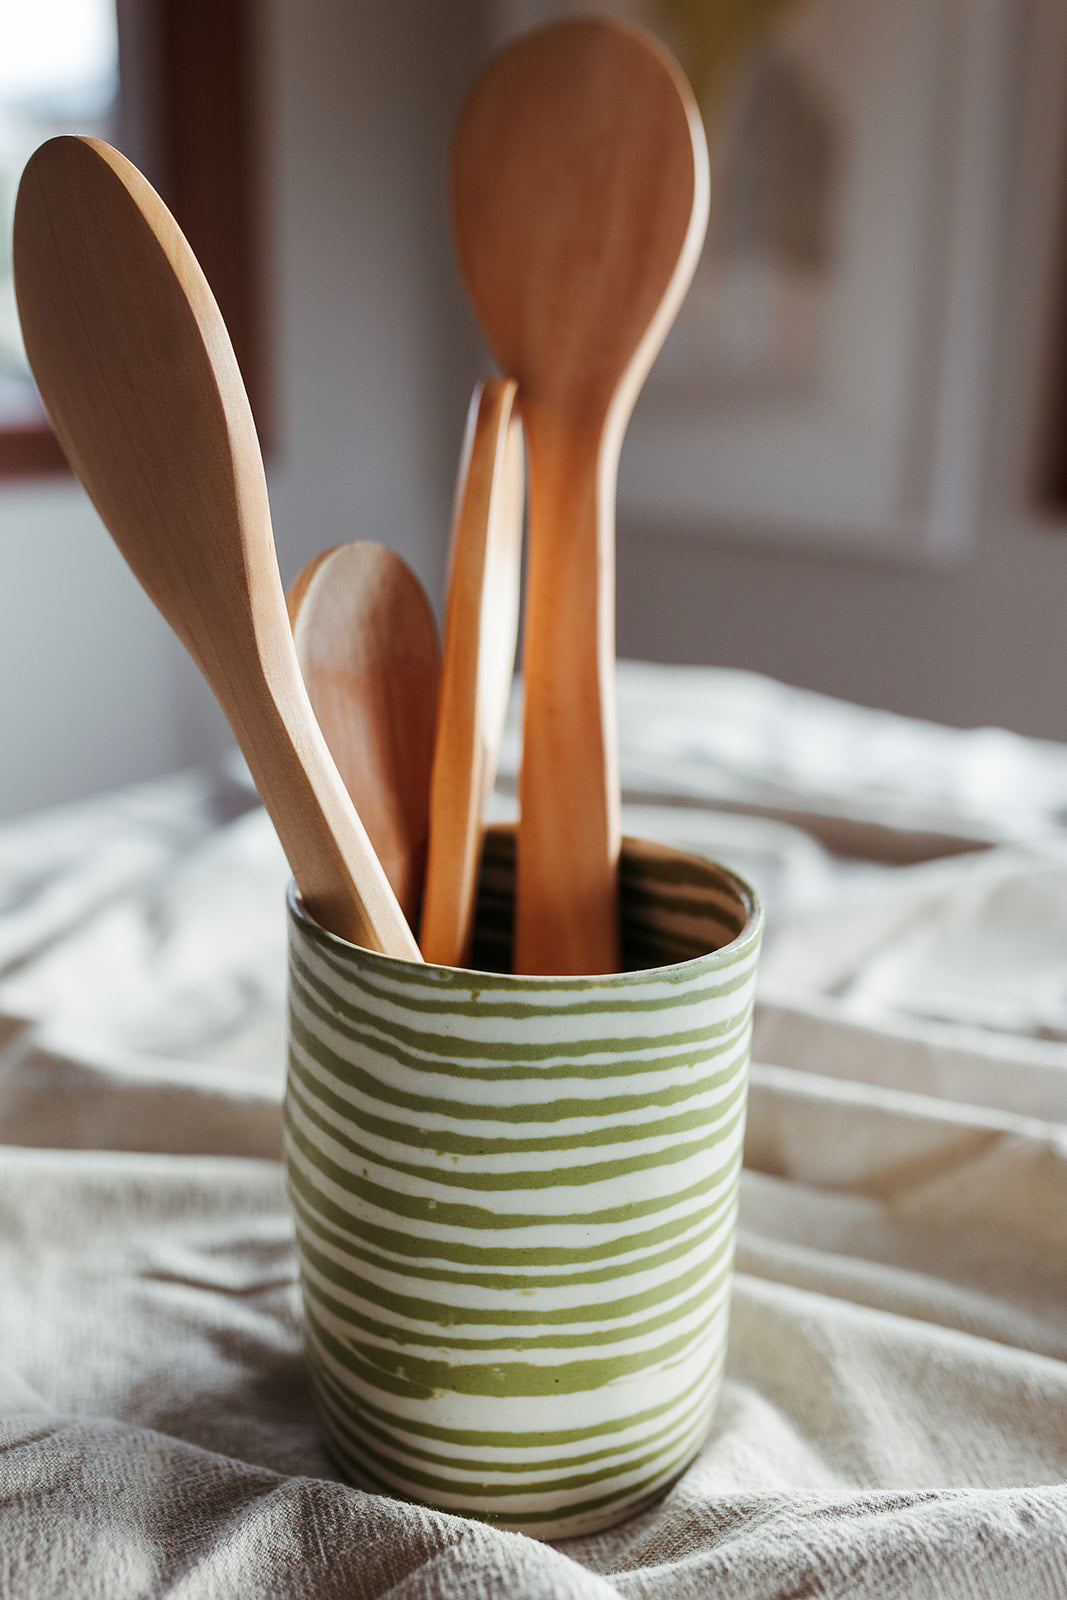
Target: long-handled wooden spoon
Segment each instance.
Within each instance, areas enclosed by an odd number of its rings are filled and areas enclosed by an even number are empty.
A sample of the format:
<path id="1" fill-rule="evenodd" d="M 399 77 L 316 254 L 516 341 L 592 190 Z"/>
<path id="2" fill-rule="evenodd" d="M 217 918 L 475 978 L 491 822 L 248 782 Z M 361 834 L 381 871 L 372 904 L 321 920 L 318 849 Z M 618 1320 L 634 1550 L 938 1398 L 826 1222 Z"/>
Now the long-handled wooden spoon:
<path id="1" fill-rule="evenodd" d="M 436 618 L 421 583 L 401 557 L 376 542 L 353 542 L 324 552 L 307 563 L 289 589 L 287 603 L 301 670 L 320 728 L 409 924 L 418 916 L 426 857 L 431 766 L 433 761 L 440 665 Z"/>
<path id="2" fill-rule="evenodd" d="M 275 555 L 261 455 L 247 399 L 221 314 L 187 242 L 156 192 L 122 155 L 97 140 L 63 137 L 48 141 L 32 156 L 22 179 L 15 216 L 14 259 L 19 312 L 31 367 L 61 444 L 108 529 L 145 589 L 190 651 L 217 696 L 243 751 L 309 910 L 325 927 L 364 945 L 417 961 L 418 949 L 317 726 L 299 671 Z"/>
<path id="3" fill-rule="evenodd" d="M 527 35 L 488 62 L 461 109 L 453 144 L 451 178 L 453 228 L 459 263 L 474 308 L 501 371 L 518 380 L 529 470 L 529 559 L 524 654 L 525 705 L 517 876 L 516 969 L 524 972 L 590 973 L 614 970 L 619 964 L 617 893 L 619 806 L 614 698 L 614 507 L 617 464 L 626 422 L 641 384 L 673 318 L 697 261 L 706 225 L 709 181 L 706 145 L 695 101 L 677 66 L 646 34 L 614 22 L 590 19 L 564 23 Z"/>
<path id="4" fill-rule="evenodd" d="M 521 425 L 514 407 L 516 383 L 496 378 L 478 385 L 472 398 L 457 483 L 446 603 L 440 707 L 431 786 L 429 846 L 419 943 L 427 961 L 456 966 L 468 961 L 485 802 L 493 785 L 514 668 L 519 610 L 524 481 Z"/>

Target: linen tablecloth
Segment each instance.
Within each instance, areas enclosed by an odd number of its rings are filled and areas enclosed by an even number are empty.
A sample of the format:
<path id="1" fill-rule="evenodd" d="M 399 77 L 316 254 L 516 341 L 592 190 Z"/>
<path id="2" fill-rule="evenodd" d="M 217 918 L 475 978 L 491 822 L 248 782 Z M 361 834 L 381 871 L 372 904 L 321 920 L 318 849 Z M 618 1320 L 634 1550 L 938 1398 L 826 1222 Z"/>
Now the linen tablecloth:
<path id="1" fill-rule="evenodd" d="M 357 1490 L 341 1482 L 319 1442 L 304 1373 L 292 1232 L 279 1163 L 284 1057 L 284 860 L 242 771 L 186 774 L 8 824 L 0 829 L 0 1589 L 3 1597 L 301 1597 L 720 1600 L 810 1596 L 1064 1600 L 1067 1572 L 1067 749 L 994 730 L 954 731 L 834 702 L 748 674 L 622 664 L 620 718 L 627 831 L 710 852 L 756 882 L 769 908 L 756 1026 L 727 1384 L 706 1448 L 660 1504 L 621 1528 L 554 1546 Z M 516 759 L 513 731 L 495 810 L 508 813 Z"/>

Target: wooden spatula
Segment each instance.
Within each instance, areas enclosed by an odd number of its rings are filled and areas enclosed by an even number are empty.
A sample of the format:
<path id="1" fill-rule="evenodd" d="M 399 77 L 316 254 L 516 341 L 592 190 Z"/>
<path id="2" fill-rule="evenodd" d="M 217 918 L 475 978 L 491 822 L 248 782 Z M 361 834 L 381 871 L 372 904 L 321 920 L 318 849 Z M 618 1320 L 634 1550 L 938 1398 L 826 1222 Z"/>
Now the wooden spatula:
<path id="1" fill-rule="evenodd" d="M 480 384 L 472 397 L 455 498 L 445 620 L 441 695 L 431 788 L 429 847 L 420 936 L 424 959 L 443 965 L 461 965 L 468 961 L 485 804 L 494 781 L 514 668 L 520 593 L 524 477 L 521 427 L 514 407 L 516 384 L 499 378 Z"/>

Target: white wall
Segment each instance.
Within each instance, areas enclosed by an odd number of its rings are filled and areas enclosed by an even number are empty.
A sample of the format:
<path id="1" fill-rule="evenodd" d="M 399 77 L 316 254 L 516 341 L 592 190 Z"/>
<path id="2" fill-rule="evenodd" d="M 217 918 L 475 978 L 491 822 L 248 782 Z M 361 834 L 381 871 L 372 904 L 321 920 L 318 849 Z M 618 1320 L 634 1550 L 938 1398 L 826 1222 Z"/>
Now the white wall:
<path id="1" fill-rule="evenodd" d="M 199 741 L 198 687 L 178 645 L 152 608 L 102 528 L 79 487 L 68 483 L 43 488 L 5 488 L 0 495 L 0 565 L 3 571 L 4 617 L 0 640 L 0 814 L 9 815 L 180 765 Z"/>
<path id="2" fill-rule="evenodd" d="M 477 58 L 479 7 L 471 0 L 435 4 L 422 0 L 271 0 L 267 39 L 277 96 L 268 132 L 277 247 L 276 290 L 281 447 L 271 473 L 272 501 L 284 576 L 327 544 L 358 538 L 385 541 L 411 562 L 438 602 L 443 579 L 454 469 L 477 359 L 474 330 L 452 270 L 445 202 L 445 151 L 456 107 Z"/>
<path id="3" fill-rule="evenodd" d="M 708 661 L 756 669 L 817 690 L 927 718 L 965 725 L 992 723 L 1067 740 L 1067 519 L 1036 506 L 1031 492 L 1055 306 L 1067 297 L 1064 202 L 1067 198 L 1067 14 L 1058 0 L 1035 0 L 1017 8 L 1012 68 L 1017 86 L 1005 127 L 1007 201 L 1001 225 L 1004 260 L 997 296 L 999 336 L 994 356 L 994 390 L 983 460 L 983 512 L 970 553 L 948 568 L 872 559 L 849 561 L 748 542 L 632 525 L 619 530 L 619 649 L 624 654 L 675 661 Z"/>

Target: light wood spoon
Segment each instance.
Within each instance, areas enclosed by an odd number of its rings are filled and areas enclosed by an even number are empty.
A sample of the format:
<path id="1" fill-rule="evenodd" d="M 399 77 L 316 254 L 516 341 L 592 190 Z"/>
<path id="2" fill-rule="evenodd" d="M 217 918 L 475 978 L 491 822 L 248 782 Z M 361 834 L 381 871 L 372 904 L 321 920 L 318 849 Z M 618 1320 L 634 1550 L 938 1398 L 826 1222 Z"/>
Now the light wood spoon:
<path id="1" fill-rule="evenodd" d="M 431 788 L 429 845 L 419 941 L 425 960 L 444 965 L 463 966 L 469 957 L 484 808 L 494 782 L 514 668 L 519 614 L 524 486 L 523 442 L 512 380 L 496 379 L 479 384 L 472 398 L 457 483 L 452 530 L 445 618 L 441 695 Z"/>
<path id="2" fill-rule="evenodd" d="M 302 684 L 277 567 L 262 462 L 252 416 L 225 326 L 198 264 L 167 208 L 141 174 L 119 153 L 98 140 L 62 137 L 46 142 L 29 161 L 20 186 L 14 226 L 15 280 L 26 353 L 64 452 L 134 573 L 194 657 L 228 717 L 311 914 L 327 928 L 354 941 L 412 960 L 420 959 L 417 946 L 329 753 Z"/>
<path id="3" fill-rule="evenodd" d="M 374 542 L 353 542 L 325 551 L 307 563 L 289 589 L 287 602 L 301 671 L 315 714 L 337 766 L 406 918 L 414 926 L 422 892 L 427 847 L 430 778 L 437 715 L 440 659 L 436 619 L 424 589 L 408 565 L 396 553 Z"/>
<path id="4" fill-rule="evenodd" d="M 674 61 L 647 34 L 606 19 L 561 23 L 525 36 L 487 63 L 460 111 L 452 151 L 451 206 L 458 261 L 475 310 L 501 371 L 518 380 L 529 472 L 528 581 L 523 661 L 525 702 L 517 872 L 516 970 L 537 973 L 598 973 L 619 966 L 618 900 L 619 804 L 614 696 L 614 504 L 618 458 L 629 411 L 693 274 L 706 228 L 709 183 L 707 150 L 696 102 Z"/>

